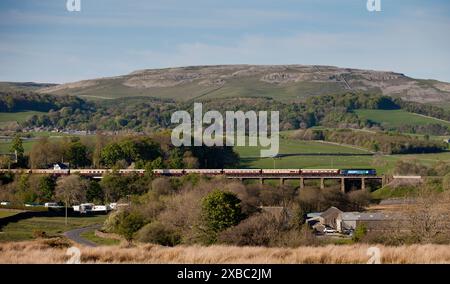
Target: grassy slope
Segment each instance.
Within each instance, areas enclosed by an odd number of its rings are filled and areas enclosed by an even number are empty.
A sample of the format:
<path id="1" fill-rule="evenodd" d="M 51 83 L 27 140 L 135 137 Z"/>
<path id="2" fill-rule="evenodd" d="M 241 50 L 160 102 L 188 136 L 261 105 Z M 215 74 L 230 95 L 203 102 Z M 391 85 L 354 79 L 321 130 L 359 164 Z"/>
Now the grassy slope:
<path id="1" fill-rule="evenodd" d="M 390 127 L 397 127 L 403 125 L 419 125 L 440 124 L 444 126 L 450 126 L 450 122 L 447 122 L 429 117 L 422 116 L 402 110 L 376 110 L 362 109 L 354 111 L 360 118 L 371 120 L 382 124 L 389 128 Z"/>
<path id="2" fill-rule="evenodd" d="M 75 88 L 62 91 L 57 91 L 52 94 L 59 95 L 75 95 L 93 99 L 112 99 L 128 97 L 145 96 L 172 99 L 183 101 L 202 98 L 206 99 L 230 97 L 271 97 L 275 99 L 284 100 L 300 99 L 312 95 L 317 95 L 329 93 L 342 93 L 346 92 L 340 83 L 299 82 L 295 83 L 287 83 L 282 85 L 266 83 L 259 80 L 259 76 L 249 76 L 244 78 L 229 78 L 226 85 L 222 87 L 216 86 L 208 86 L 200 85 L 198 80 L 188 83 L 163 88 L 159 87 L 155 87 L 143 89 L 129 87 L 122 85 L 124 78 L 112 78 L 98 81 L 98 85 L 85 88 Z"/>
<path id="3" fill-rule="evenodd" d="M 44 132 L 33 132 L 32 135 L 37 139 L 27 140 L 23 141 L 23 145 L 24 147 L 25 153 L 29 153 L 39 137 L 49 137 L 50 140 L 54 139 L 58 139 L 62 138 L 66 136 L 75 136 L 71 134 L 60 133 Z M 11 141 L 4 140 L 0 140 L 0 153 L 9 153 L 10 148 L 11 144 Z M 81 136 L 84 137 L 91 137 L 89 136 Z"/>
<path id="4" fill-rule="evenodd" d="M 88 226 L 90 225 L 103 223 L 106 218 L 106 215 L 101 215 L 99 216 L 77 217 L 70 217 L 68 220 L 68 225 L 66 226 L 64 217 L 36 217 L 22 220 L 16 223 L 11 223 L 5 226 L 1 229 L 2 233 L 0 233 L 0 242 L 9 241 L 29 240 L 33 238 L 33 230 L 45 231 L 49 235 L 54 235 L 61 234 L 66 231 L 76 228 Z"/>
<path id="5" fill-rule="evenodd" d="M 36 91 L 40 89 L 40 88 L 53 86 L 56 84 L 38 83 L 34 83 L 28 82 L 23 83 L 19 82 L 0 82 L 0 91 Z"/>
<path id="6" fill-rule="evenodd" d="M 120 244 L 121 241 L 119 240 L 107 238 L 103 238 L 96 236 L 94 231 L 88 231 L 81 234 L 79 235 L 83 238 L 102 246 L 107 245 L 116 245 Z"/>
<path id="7" fill-rule="evenodd" d="M 279 158 L 259 158 L 259 147 L 235 147 L 236 150 L 240 155 L 243 167 L 258 168 L 353 168 L 373 168 L 377 169 L 379 173 L 384 173 L 393 168 L 398 159 L 414 158 L 427 165 L 432 165 L 439 161 L 443 161 L 450 162 L 450 152 L 431 154 L 390 155 L 382 156 L 377 158 L 373 156 L 328 156 L 324 155 L 316 156 L 291 156 Z M 361 150 L 343 146 L 324 144 L 319 142 L 301 141 L 280 138 L 280 154 L 299 153 L 368 153 Z"/>
<path id="8" fill-rule="evenodd" d="M 3 218 L 15 215 L 21 211 L 9 210 L 4 210 L 0 209 L 0 218 Z"/>
<path id="9" fill-rule="evenodd" d="M 366 154 L 369 152 L 349 147 L 336 145 L 312 141 L 302 141 L 291 139 L 280 138 L 280 149 L 279 153 L 282 154 L 309 153 L 331 153 L 335 154 L 339 153 L 354 154 Z M 262 147 L 251 147 L 246 146 L 242 147 L 236 147 L 235 149 L 237 150 L 241 157 L 252 157 L 259 156 L 259 152 Z"/>
<path id="10" fill-rule="evenodd" d="M 380 199 L 398 198 L 402 198 L 404 197 L 413 195 L 417 193 L 418 188 L 413 186 L 409 186 L 398 187 L 394 188 L 389 186 L 385 186 L 385 187 L 379 189 L 373 192 L 372 193 L 372 197 L 376 199 Z"/>
<path id="11" fill-rule="evenodd" d="M 0 153 L 8 153 L 10 152 L 11 142 L 3 140 L 0 140 Z M 36 141 L 34 140 L 26 140 L 28 141 L 23 141 L 23 146 L 26 153 L 27 153 L 32 150 L 31 149 L 34 143 L 36 143 Z"/>
<path id="12" fill-rule="evenodd" d="M 35 115 L 46 114 L 46 112 L 32 111 L 23 111 L 21 112 L 14 112 L 8 113 L 0 112 L 0 125 L 1 123 L 10 122 L 16 122 L 20 123 L 26 121 L 30 116 Z"/>

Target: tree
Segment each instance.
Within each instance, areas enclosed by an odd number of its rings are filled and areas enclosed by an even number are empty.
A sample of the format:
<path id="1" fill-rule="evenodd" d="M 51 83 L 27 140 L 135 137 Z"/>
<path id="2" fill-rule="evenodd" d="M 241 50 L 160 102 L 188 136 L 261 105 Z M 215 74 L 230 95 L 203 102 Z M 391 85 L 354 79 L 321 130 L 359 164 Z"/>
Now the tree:
<path id="1" fill-rule="evenodd" d="M 357 191 L 352 191 L 348 193 L 347 198 L 348 196 L 348 205 L 349 207 L 353 207 L 353 210 L 357 211 L 364 210 L 364 208 L 370 204 L 371 199 L 371 195 L 369 191 L 367 190 L 355 190 Z"/>
<path id="2" fill-rule="evenodd" d="M 180 149 L 176 148 L 174 149 L 172 149 L 169 153 L 168 167 L 174 169 L 179 169 L 183 168 L 183 159 L 182 154 Z"/>
<path id="3" fill-rule="evenodd" d="M 132 193 L 130 186 L 132 185 L 134 176 L 123 176 L 116 174 L 114 171 L 113 173 L 105 175 L 100 182 L 100 185 L 103 190 L 105 197 L 104 195 L 105 202 L 115 202 L 122 198 L 126 197 Z"/>
<path id="4" fill-rule="evenodd" d="M 17 188 L 16 197 L 23 203 L 31 203 L 35 201 L 37 197 L 36 191 L 31 188 L 30 183 L 30 176 L 26 174 L 23 174 L 18 177 L 17 184 Z"/>
<path id="5" fill-rule="evenodd" d="M 244 218 L 241 209 L 241 201 L 234 193 L 215 190 L 202 199 L 202 218 L 209 234 L 209 242 L 215 242 L 218 233 L 226 229 L 239 223 Z"/>
<path id="6" fill-rule="evenodd" d="M 79 176 L 73 175 L 62 177 L 57 180 L 55 194 L 56 198 L 65 203 L 65 217 L 66 219 L 65 222 L 67 226 L 67 208 L 72 204 L 82 202 L 86 199 L 86 192 L 88 185 L 86 181 L 81 179 Z"/>
<path id="7" fill-rule="evenodd" d="M 120 215 L 119 213 L 117 228 L 116 227 L 116 232 L 121 235 L 129 242 L 131 242 L 133 238 L 135 233 L 144 226 L 145 222 L 144 223 L 144 218 L 139 214 L 137 212 L 123 211 Z"/>
<path id="8" fill-rule="evenodd" d="M 88 202 L 103 202 L 104 200 L 104 194 L 102 189 L 100 185 L 97 181 L 90 181 L 86 192 L 86 198 Z"/>
<path id="9" fill-rule="evenodd" d="M 51 201 L 53 198 L 54 193 L 56 184 L 55 183 L 54 179 L 50 176 L 41 176 L 39 180 L 39 192 L 42 199 L 46 201 Z"/>
<path id="10" fill-rule="evenodd" d="M 116 143 L 112 143 L 108 145 L 101 151 L 101 158 L 104 164 L 110 167 L 113 167 L 116 163 L 116 162 L 125 158 L 125 154 L 123 152 L 121 147 Z"/>
<path id="11" fill-rule="evenodd" d="M 84 145 L 79 141 L 72 141 L 74 142 L 70 142 L 65 152 L 65 155 L 67 160 L 73 168 L 74 167 L 82 167 L 88 165 L 89 163 L 87 147 Z"/>
<path id="12" fill-rule="evenodd" d="M 18 135 L 15 135 L 11 145 L 10 152 L 15 153 L 16 153 L 17 157 L 17 162 L 20 163 L 23 159 L 24 154 L 24 150 L 22 140 Z"/>
<path id="13" fill-rule="evenodd" d="M 450 211 L 448 204 L 450 203 L 450 196 L 449 192 L 438 193 L 432 188 L 425 186 L 426 187 L 420 188 L 415 199 L 415 203 L 408 206 L 408 215 L 406 218 L 406 225 L 410 227 L 411 229 L 410 235 L 418 242 L 425 243 L 430 243 L 438 241 L 443 238 L 448 242 L 448 233 L 450 229 L 448 218 Z"/>
<path id="14" fill-rule="evenodd" d="M 150 177 L 148 178 L 153 178 L 153 170 L 156 169 L 162 169 L 163 167 L 163 161 L 161 157 L 159 157 L 151 161 L 147 161 L 145 162 L 142 160 L 136 163 L 136 167 L 139 168 L 144 168 L 145 170 L 145 176 Z"/>
<path id="15" fill-rule="evenodd" d="M 95 146 L 93 154 L 93 164 L 95 168 L 100 168 L 100 166 L 102 158 L 101 156 L 103 147 L 104 147 L 107 142 L 106 140 L 106 136 L 97 134 L 95 141 Z"/>
<path id="16" fill-rule="evenodd" d="M 30 163 L 32 168 L 46 168 L 53 163 L 60 162 L 63 157 L 63 151 L 61 143 L 51 143 L 47 137 L 41 137 L 36 144 L 34 144 L 30 153 Z"/>
<path id="17" fill-rule="evenodd" d="M 150 165 L 150 169 L 159 169 L 163 168 L 163 164 L 162 159 L 163 158 L 159 157 L 157 158 L 152 161 L 151 161 Z"/>

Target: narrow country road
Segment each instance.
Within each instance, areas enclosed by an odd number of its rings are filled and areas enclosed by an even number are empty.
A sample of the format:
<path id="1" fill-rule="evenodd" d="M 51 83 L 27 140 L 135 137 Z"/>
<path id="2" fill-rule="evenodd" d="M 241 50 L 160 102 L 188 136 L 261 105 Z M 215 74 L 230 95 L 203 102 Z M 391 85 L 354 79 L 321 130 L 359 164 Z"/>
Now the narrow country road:
<path id="1" fill-rule="evenodd" d="M 94 243 L 81 237 L 80 234 L 81 234 L 85 232 L 95 230 L 101 228 L 101 224 L 96 224 L 98 225 L 94 225 L 87 227 L 79 228 L 65 232 L 63 235 L 73 241 L 84 246 L 95 247 L 98 245 Z"/>

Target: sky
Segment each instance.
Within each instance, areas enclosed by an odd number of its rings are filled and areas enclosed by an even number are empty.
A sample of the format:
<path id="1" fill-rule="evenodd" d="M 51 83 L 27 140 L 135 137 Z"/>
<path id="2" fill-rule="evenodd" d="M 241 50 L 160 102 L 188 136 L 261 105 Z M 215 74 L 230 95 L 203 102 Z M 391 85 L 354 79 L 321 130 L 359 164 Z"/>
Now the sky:
<path id="1" fill-rule="evenodd" d="M 399 72 L 415 78 L 432 79 L 450 82 L 450 0 L 381 0 L 381 12 L 370 12 L 367 8 L 367 0 L 136 0 L 80 0 L 81 12 L 69 12 L 66 7 L 67 0 L 0 0 L 0 81 L 63 83 L 87 79 L 128 74 L 133 71 L 143 69 L 198 65 L 235 64 L 303 64 L 324 65 Z"/>

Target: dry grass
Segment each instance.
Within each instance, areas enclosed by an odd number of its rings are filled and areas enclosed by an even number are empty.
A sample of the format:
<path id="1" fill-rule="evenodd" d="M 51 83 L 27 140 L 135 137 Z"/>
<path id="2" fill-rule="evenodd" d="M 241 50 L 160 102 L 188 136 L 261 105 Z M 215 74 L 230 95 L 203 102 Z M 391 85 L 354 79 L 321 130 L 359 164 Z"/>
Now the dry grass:
<path id="1" fill-rule="evenodd" d="M 145 244 L 141 244 L 131 247 L 123 246 L 108 246 L 93 248 L 81 247 L 81 263 L 197 263 L 202 264 L 225 263 L 275 264 L 282 263 L 366 263 L 369 257 L 365 254 L 370 245 L 344 245 L 340 246 L 332 245 L 320 247 L 280 248 L 248 247 L 218 246 L 203 247 L 199 246 L 180 246 L 172 248 Z M 23 242 L 17 242 L 0 244 L 0 263 L 64 263 L 70 258 L 64 254 L 71 243 L 62 240 L 42 240 Z M 393 247 L 377 246 L 381 249 L 382 263 L 450 263 L 450 245 L 412 245 L 408 246 Z"/>

